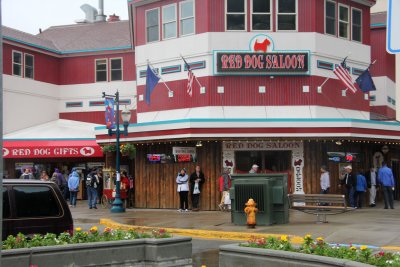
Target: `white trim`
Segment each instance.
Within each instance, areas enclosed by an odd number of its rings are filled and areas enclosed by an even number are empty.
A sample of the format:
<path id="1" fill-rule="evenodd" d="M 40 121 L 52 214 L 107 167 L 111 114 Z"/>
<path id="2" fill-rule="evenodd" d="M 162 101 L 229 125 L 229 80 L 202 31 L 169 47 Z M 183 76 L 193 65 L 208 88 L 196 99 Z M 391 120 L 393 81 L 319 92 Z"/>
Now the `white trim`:
<path id="1" fill-rule="evenodd" d="M 95 83 L 108 82 L 109 79 L 108 74 L 109 74 L 108 69 L 108 59 L 106 58 L 97 58 L 99 59 L 95 59 Z M 102 60 L 105 60 L 106 68 L 105 70 L 106 74 L 106 80 L 104 81 L 98 81 L 97 78 L 97 62 Z M 101 71 L 103 71 L 102 69 Z"/>
<path id="2" fill-rule="evenodd" d="M 161 35 L 160 34 L 160 8 L 158 7 L 156 8 L 150 9 L 145 11 L 145 30 L 146 42 L 147 44 L 152 43 L 159 42 L 160 40 Z M 148 39 L 147 24 L 147 13 L 154 10 L 157 10 L 158 14 L 158 39 L 153 41 L 149 41 Z"/>
<path id="3" fill-rule="evenodd" d="M 271 32 L 273 29 L 273 19 L 272 21 L 273 11 L 272 13 L 273 6 L 272 4 L 273 0 L 269 0 L 270 2 L 270 12 L 268 13 L 253 13 L 253 8 L 254 0 L 250 0 L 250 31 L 257 32 Z M 254 30 L 253 27 L 253 15 L 269 15 L 270 17 L 270 29 L 268 30 Z"/>
<path id="4" fill-rule="evenodd" d="M 12 50 L 12 75 L 15 76 L 19 77 L 23 77 L 24 72 L 23 67 L 23 62 L 24 58 L 23 57 L 23 53 L 19 51 L 15 50 Z M 16 75 L 14 72 L 14 64 L 19 65 L 20 65 L 21 69 L 21 73 L 20 75 Z M 16 53 L 20 54 L 21 58 L 21 63 L 15 63 L 14 60 L 14 53 Z"/>
<path id="5" fill-rule="evenodd" d="M 276 16 L 275 20 L 276 26 L 276 32 L 297 32 L 299 27 L 298 18 L 298 0 L 295 0 L 295 13 L 279 13 L 279 0 L 277 0 L 276 5 Z M 278 21 L 279 15 L 295 15 L 296 17 L 296 26 L 295 30 L 280 30 L 278 29 L 279 25 Z"/>
<path id="6" fill-rule="evenodd" d="M 196 34 L 196 19 L 195 10 L 196 12 L 195 4 L 195 0 L 186 0 L 179 3 L 179 27 L 178 25 L 179 36 L 182 37 Z M 182 26 L 182 21 L 184 20 L 191 19 L 189 18 L 193 18 L 194 25 L 193 26 L 193 32 L 188 34 L 182 34 L 181 30 Z M 193 4 L 193 16 L 191 17 L 186 17 L 183 20 L 182 18 L 182 4 L 189 3 L 187 2 L 192 2 Z"/>
<path id="7" fill-rule="evenodd" d="M 175 2 L 174 4 L 170 4 L 168 5 L 162 6 L 162 17 L 161 21 L 162 31 L 162 40 L 167 40 L 177 38 L 178 34 L 178 18 L 177 5 Z M 175 35 L 171 37 L 167 38 L 165 36 L 165 32 L 164 25 L 170 24 L 174 23 L 175 23 Z M 175 15 L 174 20 L 164 22 L 164 10 L 172 7 L 174 7 L 174 13 Z M 147 28 L 146 29 L 147 31 Z"/>
<path id="8" fill-rule="evenodd" d="M 341 39 L 350 40 L 350 26 L 351 22 L 350 13 L 350 7 L 347 5 L 346 5 L 339 3 L 338 6 L 338 12 L 337 17 L 338 15 L 337 26 L 337 36 Z M 340 36 L 340 23 L 343 22 L 343 23 L 347 21 L 344 21 L 340 20 L 340 7 L 344 7 L 347 8 L 348 19 L 347 24 L 347 37 L 344 37 Z"/>
<path id="9" fill-rule="evenodd" d="M 109 81 L 123 81 L 123 58 L 121 57 L 118 57 L 114 58 L 109 58 L 109 66 L 110 70 L 109 71 L 110 75 L 109 79 L 110 77 Z M 120 59 L 121 61 L 121 79 L 119 80 L 113 80 L 112 77 L 112 70 L 113 72 L 112 65 L 112 60 L 117 60 Z"/>
<path id="10" fill-rule="evenodd" d="M 351 40 L 360 43 L 362 43 L 363 39 L 363 13 L 361 9 L 353 7 L 351 7 Z M 360 39 L 362 40 L 354 40 L 353 35 L 353 23 L 354 25 L 353 18 L 353 10 L 359 11 L 360 13 Z"/>
<path id="11" fill-rule="evenodd" d="M 338 26 L 337 22 L 338 18 L 338 14 L 337 3 L 335 1 L 331 0 L 325 0 L 324 5 L 324 32 L 326 35 L 333 36 L 337 37 L 338 35 Z M 328 2 L 333 3 L 335 8 L 335 15 L 334 19 L 335 21 L 335 34 L 333 34 L 327 33 L 326 28 L 326 21 L 327 17 L 326 10 L 326 3 Z"/>
<path id="12" fill-rule="evenodd" d="M 225 22 L 225 31 L 228 32 L 246 32 L 247 30 L 248 25 L 247 24 L 247 0 L 240 0 L 238 1 L 243 1 L 244 5 L 244 12 L 242 13 L 230 13 L 228 14 L 244 15 L 244 29 L 242 30 L 228 30 L 227 27 L 227 19 L 228 11 L 227 13 L 228 3 L 226 3 L 230 0 L 224 0 L 225 2 L 224 18 Z M 237 1 L 239 0 L 234 0 Z"/>
<path id="13" fill-rule="evenodd" d="M 35 63 L 34 65 L 35 59 L 33 54 L 25 53 L 24 52 L 24 57 L 23 72 L 24 78 L 26 78 L 34 80 L 34 76 L 35 72 L 34 69 Z M 26 74 L 26 57 L 27 55 L 32 57 L 32 77 L 27 77 Z"/>

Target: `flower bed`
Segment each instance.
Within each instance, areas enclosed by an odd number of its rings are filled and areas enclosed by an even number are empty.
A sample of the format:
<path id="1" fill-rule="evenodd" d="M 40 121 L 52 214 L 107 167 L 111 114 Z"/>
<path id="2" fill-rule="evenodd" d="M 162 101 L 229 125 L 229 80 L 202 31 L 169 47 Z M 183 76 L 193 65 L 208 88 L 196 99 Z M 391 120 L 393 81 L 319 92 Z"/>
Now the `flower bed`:
<path id="1" fill-rule="evenodd" d="M 377 266 L 400 266 L 400 254 L 396 253 L 383 252 L 383 251 L 375 253 L 371 249 L 366 246 L 356 247 L 351 245 L 349 246 L 331 245 L 325 242 L 323 238 L 319 237 L 314 240 L 310 235 L 306 235 L 303 240 L 303 243 L 299 246 L 293 246 L 288 236 L 284 235 L 279 238 L 271 237 L 267 239 L 254 237 L 244 244 L 240 244 L 240 247 L 255 248 L 269 250 L 274 250 L 299 253 L 311 255 L 321 256 L 344 260 L 343 262 L 350 261 L 362 263 Z M 335 265 L 326 265 L 329 266 L 337 266 Z"/>
<path id="2" fill-rule="evenodd" d="M 49 266 L 150 266 L 154 267 L 163 266 L 191 266 L 192 249 L 191 238 L 183 237 L 173 237 L 163 229 L 146 232 L 139 232 L 132 230 L 123 231 L 106 228 L 101 233 L 96 227 L 92 227 L 89 231 L 83 231 L 79 228 L 75 229 L 74 236 L 68 233 L 64 233 L 57 236 L 53 234 L 39 235 L 35 235 L 30 238 L 20 234 L 15 237 L 10 236 L 3 242 L 2 259 L 2 266 L 38 266 L 42 267 Z"/>

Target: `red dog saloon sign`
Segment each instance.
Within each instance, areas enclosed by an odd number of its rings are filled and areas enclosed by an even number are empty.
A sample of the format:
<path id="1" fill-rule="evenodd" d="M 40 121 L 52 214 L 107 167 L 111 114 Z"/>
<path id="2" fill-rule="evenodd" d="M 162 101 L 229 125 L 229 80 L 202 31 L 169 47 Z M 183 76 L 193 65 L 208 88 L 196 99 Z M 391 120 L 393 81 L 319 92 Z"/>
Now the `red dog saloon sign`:
<path id="1" fill-rule="evenodd" d="M 250 47 L 249 51 L 214 51 L 214 58 L 216 61 L 216 68 L 217 74 L 234 75 L 238 74 L 261 75 L 286 74 L 306 75 L 309 71 L 309 51 L 273 51 L 272 42 L 267 35 L 258 35 L 250 41 Z"/>

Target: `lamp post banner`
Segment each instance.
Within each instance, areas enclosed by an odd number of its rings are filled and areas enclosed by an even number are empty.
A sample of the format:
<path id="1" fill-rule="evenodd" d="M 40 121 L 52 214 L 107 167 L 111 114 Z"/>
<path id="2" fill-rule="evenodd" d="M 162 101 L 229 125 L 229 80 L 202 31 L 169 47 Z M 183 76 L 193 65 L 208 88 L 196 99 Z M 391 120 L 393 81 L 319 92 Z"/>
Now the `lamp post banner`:
<path id="1" fill-rule="evenodd" d="M 105 97 L 105 113 L 106 125 L 107 129 L 114 129 L 116 128 L 115 119 L 114 100 L 114 98 Z"/>

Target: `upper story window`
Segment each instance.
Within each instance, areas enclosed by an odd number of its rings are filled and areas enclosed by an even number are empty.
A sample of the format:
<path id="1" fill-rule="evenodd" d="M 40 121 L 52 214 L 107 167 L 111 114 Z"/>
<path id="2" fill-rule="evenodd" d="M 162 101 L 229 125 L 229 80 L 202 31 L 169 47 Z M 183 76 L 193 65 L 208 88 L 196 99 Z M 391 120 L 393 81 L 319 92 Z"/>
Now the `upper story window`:
<path id="1" fill-rule="evenodd" d="M 195 29 L 194 8 L 194 4 L 193 0 L 188 0 L 180 3 L 180 34 L 181 36 L 193 34 L 195 33 Z"/>
<path id="2" fill-rule="evenodd" d="M 326 1 L 325 4 L 325 33 L 333 35 L 337 36 L 336 35 L 336 3 L 331 1 Z"/>
<path id="3" fill-rule="evenodd" d="M 24 61 L 25 65 L 24 72 L 24 76 L 25 78 L 29 78 L 33 79 L 34 77 L 34 59 L 33 55 L 28 54 L 24 54 Z"/>
<path id="4" fill-rule="evenodd" d="M 13 51 L 12 55 L 13 75 L 22 77 L 22 54 L 21 52 Z"/>
<path id="5" fill-rule="evenodd" d="M 162 9 L 162 14 L 163 34 L 163 39 L 177 38 L 177 18 L 176 5 L 174 4 L 172 5 L 164 6 Z"/>
<path id="6" fill-rule="evenodd" d="M 348 6 L 340 5 L 339 3 L 339 37 L 348 39 L 349 37 L 349 8 Z"/>
<path id="7" fill-rule="evenodd" d="M 352 40 L 360 42 L 362 41 L 362 11 L 358 9 L 352 8 Z"/>
<path id="8" fill-rule="evenodd" d="M 297 0 L 278 0 L 277 13 L 277 30 L 297 30 Z"/>
<path id="9" fill-rule="evenodd" d="M 108 72 L 107 67 L 107 59 L 98 59 L 95 61 L 96 67 L 96 82 L 103 82 L 107 81 Z"/>
<path id="10" fill-rule="evenodd" d="M 246 30 L 246 7 L 245 0 L 226 0 L 226 30 L 233 31 L 242 31 Z"/>
<path id="11" fill-rule="evenodd" d="M 122 58 L 112 58 L 114 59 L 110 59 L 111 71 L 111 81 L 118 81 L 122 80 L 122 75 L 123 71 L 122 64 Z"/>
<path id="12" fill-rule="evenodd" d="M 146 30 L 147 42 L 150 42 L 159 41 L 159 35 L 160 37 L 159 30 L 159 9 L 154 9 L 146 11 Z"/>
<path id="13" fill-rule="evenodd" d="M 251 17 L 252 23 L 251 21 L 252 30 L 256 31 L 259 30 L 271 30 L 271 1 L 269 0 L 252 0 L 252 13 Z"/>

